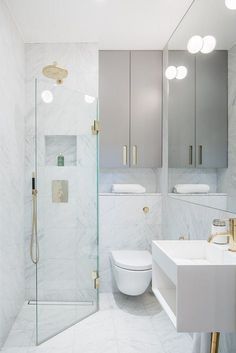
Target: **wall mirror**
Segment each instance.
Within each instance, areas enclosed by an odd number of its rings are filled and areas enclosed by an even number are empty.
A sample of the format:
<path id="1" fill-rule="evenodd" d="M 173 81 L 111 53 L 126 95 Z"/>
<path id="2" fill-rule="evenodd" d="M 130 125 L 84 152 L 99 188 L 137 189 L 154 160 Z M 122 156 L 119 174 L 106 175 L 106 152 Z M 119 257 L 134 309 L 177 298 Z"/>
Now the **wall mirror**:
<path id="1" fill-rule="evenodd" d="M 207 206 L 226 211 L 236 213 L 236 0 L 195 0 L 192 4 L 173 34 L 167 45 L 168 57 L 168 63 L 165 68 L 165 74 L 168 90 L 168 192 L 170 197 L 174 197 L 184 201 Z"/>

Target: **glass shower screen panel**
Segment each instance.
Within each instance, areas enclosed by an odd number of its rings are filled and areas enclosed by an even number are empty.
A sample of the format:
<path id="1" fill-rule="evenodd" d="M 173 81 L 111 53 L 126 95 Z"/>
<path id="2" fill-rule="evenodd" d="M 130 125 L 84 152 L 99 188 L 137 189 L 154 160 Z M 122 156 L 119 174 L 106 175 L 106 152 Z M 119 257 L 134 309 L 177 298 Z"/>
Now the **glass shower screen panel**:
<path id="1" fill-rule="evenodd" d="M 37 293 L 36 297 L 37 319 L 36 340 L 38 344 L 44 341 L 97 311 L 98 303 L 98 295 L 96 287 L 96 279 L 98 268 L 98 145 L 98 134 L 93 134 L 91 128 L 97 117 L 97 100 L 67 88 L 63 85 L 55 85 L 47 80 L 37 80 L 35 87 L 36 91 L 35 128 L 35 150 L 37 193 L 37 214 L 39 258 L 36 268 L 37 273 L 36 277 Z"/>

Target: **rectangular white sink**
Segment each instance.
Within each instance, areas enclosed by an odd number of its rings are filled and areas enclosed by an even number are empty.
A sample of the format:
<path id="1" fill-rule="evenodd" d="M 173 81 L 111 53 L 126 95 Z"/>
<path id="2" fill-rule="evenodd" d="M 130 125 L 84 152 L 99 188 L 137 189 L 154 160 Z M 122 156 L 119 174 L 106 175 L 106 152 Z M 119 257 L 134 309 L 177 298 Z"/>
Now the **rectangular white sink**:
<path id="1" fill-rule="evenodd" d="M 179 332 L 236 332 L 236 253 L 229 252 L 227 246 L 211 244 L 206 241 L 191 240 L 187 241 L 166 241 L 153 241 L 152 251 L 153 257 L 153 273 L 152 283 L 153 291 L 162 306 Z"/>

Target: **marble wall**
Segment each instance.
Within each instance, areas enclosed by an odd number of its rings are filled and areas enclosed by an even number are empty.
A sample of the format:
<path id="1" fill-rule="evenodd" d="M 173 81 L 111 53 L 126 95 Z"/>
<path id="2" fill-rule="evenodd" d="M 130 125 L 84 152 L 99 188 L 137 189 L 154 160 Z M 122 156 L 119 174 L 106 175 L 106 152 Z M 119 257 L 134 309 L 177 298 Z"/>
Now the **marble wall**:
<path id="1" fill-rule="evenodd" d="M 96 294 L 94 289 L 91 274 L 97 267 L 97 153 L 97 137 L 91 133 L 91 127 L 97 113 L 97 105 L 96 100 L 91 104 L 85 103 L 84 94 L 97 97 L 98 77 L 98 50 L 96 44 L 26 44 L 26 96 L 27 110 L 25 124 L 26 151 L 25 158 L 25 249 L 26 275 L 26 299 L 35 299 L 35 267 L 30 260 L 29 249 L 31 230 L 31 175 L 35 168 L 35 141 L 34 98 L 35 92 L 34 79 L 38 77 L 37 88 L 37 154 L 38 224 L 40 259 L 37 267 L 38 275 L 38 299 L 46 301 L 70 301 L 93 300 Z M 53 81 L 42 76 L 42 67 L 55 62 L 68 70 L 69 74 L 62 85 L 56 86 Z M 68 184 L 68 202 L 56 203 L 52 201 L 52 184 L 53 180 L 66 180 Z M 45 90 L 50 90 L 54 97 L 51 104 L 44 104 L 40 94 Z M 61 152 L 65 158 L 65 167 L 57 167 L 57 157 Z"/>
<path id="2" fill-rule="evenodd" d="M 214 193 L 218 191 L 217 186 L 217 170 L 215 169 L 209 169 L 189 168 L 182 169 L 184 168 L 170 168 L 169 171 L 169 192 L 172 192 L 174 186 L 177 184 L 193 183 L 208 184 L 210 187 L 210 193 Z"/>
<path id="3" fill-rule="evenodd" d="M 111 192 L 112 184 L 117 184 L 121 183 L 130 184 L 128 183 L 140 184 L 146 188 L 146 193 L 153 193 L 160 192 L 161 188 L 161 169 L 136 168 L 131 168 L 125 169 L 119 168 L 121 169 L 102 169 L 100 172 L 100 192 L 105 193 Z"/>
<path id="4" fill-rule="evenodd" d="M 231 217 L 235 217 L 235 215 L 230 213 L 218 210 L 212 207 L 195 204 L 189 201 L 189 199 L 184 201 L 180 200 L 180 198 L 168 197 L 163 205 L 163 214 L 162 233 L 169 235 L 165 238 L 172 239 L 178 239 L 181 235 L 185 235 L 189 237 L 189 239 L 207 239 L 210 235 L 211 230 L 211 226 L 213 219 L 218 218 L 227 219 Z"/>
<path id="5" fill-rule="evenodd" d="M 110 252 L 113 250 L 127 249 L 132 250 L 151 250 L 151 242 L 152 240 L 161 238 L 162 206 L 162 198 L 161 194 L 127 195 L 100 194 L 100 215 L 99 258 L 100 268 L 101 290 L 103 292 L 107 292 L 116 291 L 117 289 L 113 280 L 110 261 Z M 143 207 L 149 206 L 150 211 L 146 215 L 143 211 Z"/>
<path id="6" fill-rule="evenodd" d="M 0 90 L 0 158 L 1 162 L 0 177 L 1 192 L 0 209 L 0 347 L 2 346 L 24 300 L 24 255 L 23 248 L 24 244 L 23 233 L 23 213 L 24 197 L 23 193 L 24 183 L 24 75 L 24 47 L 23 42 L 4 2 L 0 0 L 0 65 L 1 69 Z"/>

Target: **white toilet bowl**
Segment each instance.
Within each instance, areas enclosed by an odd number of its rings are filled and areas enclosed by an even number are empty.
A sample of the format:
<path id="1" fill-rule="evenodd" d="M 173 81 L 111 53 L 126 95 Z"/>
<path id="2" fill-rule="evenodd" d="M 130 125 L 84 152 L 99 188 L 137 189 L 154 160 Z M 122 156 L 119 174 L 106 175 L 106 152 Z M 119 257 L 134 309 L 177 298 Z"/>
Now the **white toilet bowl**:
<path id="1" fill-rule="evenodd" d="M 143 294 L 148 287 L 150 283 L 152 274 L 152 259 L 151 254 L 147 251 L 120 250 L 111 252 L 111 260 L 113 273 L 118 289 L 123 293 L 127 295 L 135 296 Z"/>

